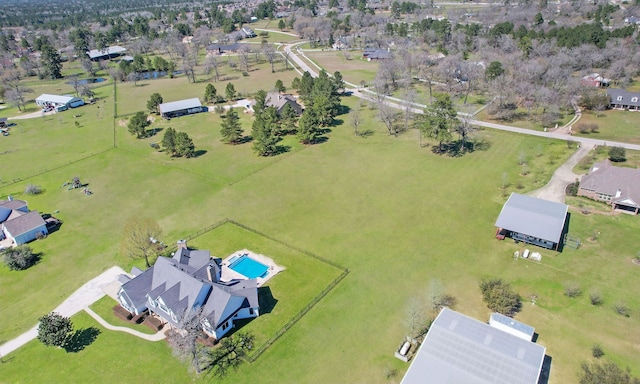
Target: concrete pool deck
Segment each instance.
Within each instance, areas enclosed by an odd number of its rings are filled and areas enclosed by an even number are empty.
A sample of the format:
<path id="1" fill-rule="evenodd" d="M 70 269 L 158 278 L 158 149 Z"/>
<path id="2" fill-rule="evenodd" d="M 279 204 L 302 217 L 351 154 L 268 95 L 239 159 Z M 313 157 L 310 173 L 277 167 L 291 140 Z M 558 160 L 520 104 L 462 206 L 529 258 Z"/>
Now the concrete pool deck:
<path id="1" fill-rule="evenodd" d="M 249 278 L 229 268 L 232 259 L 245 255 L 254 260 L 267 266 L 268 268 L 268 274 L 264 277 L 257 277 L 256 279 L 259 287 L 266 283 L 271 278 L 281 271 L 285 270 L 285 268 L 276 264 L 273 259 L 264 255 L 255 253 L 247 249 L 243 249 L 233 253 L 222 261 L 221 280 L 225 282 L 233 280 L 245 280 Z"/>

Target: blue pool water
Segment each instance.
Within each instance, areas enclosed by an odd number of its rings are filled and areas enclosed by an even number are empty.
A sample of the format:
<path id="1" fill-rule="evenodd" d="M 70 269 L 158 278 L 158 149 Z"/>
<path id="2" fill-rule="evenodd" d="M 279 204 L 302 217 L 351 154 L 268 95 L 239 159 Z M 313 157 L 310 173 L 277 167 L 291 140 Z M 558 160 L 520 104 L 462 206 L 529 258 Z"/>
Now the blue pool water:
<path id="1" fill-rule="evenodd" d="M 233 260 L 229 266 L 229 268 L 249 278 L 265 277 L 268 273 L 268 266 L 256 261 L 245 254 L 237 258 L 231 259 Z"/>

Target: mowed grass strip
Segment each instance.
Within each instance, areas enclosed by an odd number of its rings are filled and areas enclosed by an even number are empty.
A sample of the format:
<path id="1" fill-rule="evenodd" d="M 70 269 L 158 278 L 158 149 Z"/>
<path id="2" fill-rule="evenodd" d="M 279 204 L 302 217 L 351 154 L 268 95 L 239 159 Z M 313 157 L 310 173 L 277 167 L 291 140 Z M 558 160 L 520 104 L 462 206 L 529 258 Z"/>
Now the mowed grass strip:
<path id="1" fill-rule="evenodd" d="M 584 111 L 579 121 L 573 125 L 573 134 L 577 136 L 594 138 L 595 139 L 616 141 L 636 144 L 640 142 L 640 134 L 637 127 L 640 123 L 640 114 L 635 111 L 606 110 L 599 113 L 597 117 L 593 111 Z M 593 125 L 597 125 L 597 131 L 582 133 L 579 129 L 581 125 Z"/>

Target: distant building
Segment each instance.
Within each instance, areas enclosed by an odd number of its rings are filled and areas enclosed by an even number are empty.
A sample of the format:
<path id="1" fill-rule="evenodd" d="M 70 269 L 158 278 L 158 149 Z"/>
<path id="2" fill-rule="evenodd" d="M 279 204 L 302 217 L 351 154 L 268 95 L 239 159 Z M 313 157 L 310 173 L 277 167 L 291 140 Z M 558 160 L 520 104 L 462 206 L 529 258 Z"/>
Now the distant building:
<path id="1" fill-rule="evenodd" d="M 559 250 L 566 229 L 568 205 L 523 195 L 512 193 L 502 209 L 495 224 L 498 229 L 496 235 L 497 239 L 511 238 L 515 240 L 549 249 Z"/>
<path id="2" fill-rule="evenodd" d="M 160 113 L 163 118 L 170 118 L 203 112 L 207 110 L 207 107 L 203 107 L 199 99 L 197 98 L 191 98 L 193 99 L 188 99 L 177 101 L 159 104 L 158 108 Z"/>
<path id="3" fill-rule="evenodd" d="M 126 49 L 120 46 L 111 46 L 101 50 L 94 49 L 86 52 L 91 60 L 95 61 L 102 60 L 106 60 L 117 57 L 124 54 L 126 51 Z"/>
<path id="4" fill-rule="evenodd" d="M 461 314 L 445 307 L 432 323 L 426 336 L 403 379 L 400 384 L 538 384 L 542 371 L 546 349 L 544 347 L 500 329 Z"/>
<path id="5" fill-rule="evenodd" d="M 232 43 L 234 44 L 221 45 L 223 44 L 211 44 L 206 47 L 207 53 L 209 55 L 220 55 L 224 53 L 231 53 L 238 52 L 240 49 L 242 45 L 237 43 Z"/>
<path id="6" fill-rule="evenodd" d="M 589 173 L 589 174 L 582 176 L 578 193 L 579 196 L 583 196 L 594 200 L 604 202 L 611 205 L 613 209 L 622 212 L 632 214 L 636 214 L 640 213 L 640 169 L 636 169 L 613 166 L 608 159 L 604 161 L 594 164 Z"/>
<path id="7" fill-rule="evenodd" d="M 596 87 L 608 87 L 610 84 L 611 80 L 607 78 L 602 77 L 599 73 L 593 73 L 582 77 L 581 82 L 582 85 Z"/>
<path id="8" fill-rule="evenodd" d="M 391 58 L 391 54 L 389 50 L 387 49 L 383 49 L 365 48 L 363 52 L 363 56 L 361 56 L 369 61 L 374 60 L 383 60 Z"/>
<path id="9" fill-rule="evenodd" d="M 629 92 L 624 90 L 612 88 L 608 88 L 606 91 L 609 97 L 609 107 L 613 109 L 628 110 L 633 110 L 635 111 L 640 110 L 640 92 Z"/>
<path id="10" fill-rule="evenodd" d="M 251 29 L 246 27 L 242 27 L 241 30 L 245 38 L 253 38 L 257 36 L 255 32 Z"/>
<path id="11" fill-rule="evenodd" d="M 42 108 L 46 110 L 50 110 L 63 111 L 70 108 L 75 108 L 84 105 L 84 100 L 80 98 L 68 95 L 61 95 L 43 94 L 35 99 L 36 104 Z"/>

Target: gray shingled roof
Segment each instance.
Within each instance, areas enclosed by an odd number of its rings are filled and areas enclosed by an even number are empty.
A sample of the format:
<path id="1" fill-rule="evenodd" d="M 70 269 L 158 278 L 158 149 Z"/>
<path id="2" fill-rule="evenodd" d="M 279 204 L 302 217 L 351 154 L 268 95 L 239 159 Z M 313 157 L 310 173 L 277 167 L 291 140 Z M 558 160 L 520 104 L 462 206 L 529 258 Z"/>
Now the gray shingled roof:
<path id="1" fill-rule="evenodd" d="M 517 337 L 444 307 L 432 325 L 401 383 L 405 384 L 537 384 L 545 353 L 545 348 L 541 346 Z"/>
<path id="2" fill-rule="evenodd" d="M 0 206 L 3 207 L 13 210 L 16 210 L 21 209 L 27 207 L 27 203 L 26 201 L 13 199 L 14 200 L 6 200 L 0 201 Z"/>
<path id="3" fill-rule="evenodd" d="M 178 101 L 163 103 L 158 106 L 159 110 L 162 114 L 172 112 L 184 110 L 201 107 L 202 106 L 200 100 L 197 98 L 193 98 L 191 99 L 187 99 Z"/>
<path id="4" fill-rule="evenodd" d="M 567 205 L 515 193 L 512 194 L 504 205 L 494 226 L 501 228 L 542 239 L 559 243 L 562 235 L 568 209 Z"/>
<path id="5" fill-rule="evenodd" d="M 640 92 L 630 92 L 620 89 L 612 88 L 608 88 L 606 92 L 609 95 L 611 104 L 617 104 L 627 106 L 640 107 Z"/>
<path id="6" fill-rule="evenodd" d="M 612 202 L 630 199 L 634 202 L 636 207 L 640 207 L 640 169 L 636 169 L 614 166 L 607 160 L 594 164 L 590 173 L 581 177 L 580 188 L 602 194 L 612 196 Z M 617 198 L 618 192 L 620 192 Z"/>
<path id="7" fill-rule="evenodd" d="M 281 94 L 277 92 L 268 92 L 265 101 L 265 106 L 272 106 L 276 108 L 278 114 L 280 114 L 285 105 L 289 104 L 299 116 L 302 112 L 302 107 L 292 95 L 286 94 Z"/>
<path id="8" fill-rule="evenodd" d="M 120 46 L 111 46 L 101 50 L 93 49 L 87 52 L 87 53 L 91 59 L 92 59 L 104 56 L 117 55 L 122 54 L 127 51 L 126 50 L 126 49 Z"/>
<path id="9" fill-rule="evenodd" d="M 32 230 L 44 226 L 46 229 L 46 224 L 44 220 L 41 216 L 38 211 L 31 211 L 13 219 L 7 221 L 3 223 L 4 227 L 11 235 L 11 236 L 16 237 Z"/>

